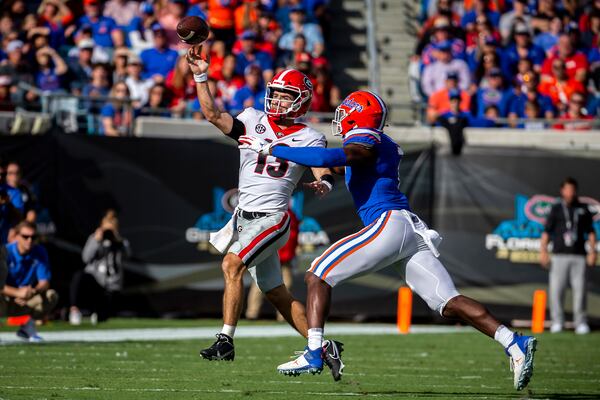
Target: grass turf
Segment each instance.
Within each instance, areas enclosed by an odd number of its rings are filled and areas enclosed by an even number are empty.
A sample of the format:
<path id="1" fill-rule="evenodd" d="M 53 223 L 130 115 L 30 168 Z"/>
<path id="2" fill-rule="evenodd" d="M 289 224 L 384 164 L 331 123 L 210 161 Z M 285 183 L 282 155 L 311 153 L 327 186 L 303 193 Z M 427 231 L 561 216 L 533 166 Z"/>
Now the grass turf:
<path id="1" fill-rule="evenodd" d="M 293 350 L 301 349 L 305 342 L 300 338 L 236 339 L 236 360 L 232 362 L 209 362 L 198 358 L 198 350 L 211 341 L 134 342 L 91 344 L 80 343 L 0 346 L 0 399 L 284 399 L 345 398 L 349 397 L 459 399 L 487 398 L 498 399 L 538 398 L 567 399 L 600 399 L 600 333 L 581 337 L 569 333 L 540 335 L 534 376 L 528 388 L 520 393 L 512 389 L 512 376 L 508 369 L 508 361 L 498 344 L 480 334 L 468 333 L 339 337 L 345 344 L 344 360 L 347 366 L 342 382 L 334 382 L 326 368 L 320 376 L 307 375 L 293 378 L 277 375 L 275 366 L 286 361 Z"/>

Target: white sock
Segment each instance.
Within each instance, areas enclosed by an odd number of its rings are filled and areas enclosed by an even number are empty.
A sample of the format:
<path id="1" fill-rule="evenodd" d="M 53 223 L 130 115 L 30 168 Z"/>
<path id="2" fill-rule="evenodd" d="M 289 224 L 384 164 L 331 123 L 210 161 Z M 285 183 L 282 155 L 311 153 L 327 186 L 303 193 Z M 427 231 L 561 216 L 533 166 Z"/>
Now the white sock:
<path id="1" fill-rule="evenodd" d="M 236 325 L 230 325 L 224 324 L 222 329 L 221 332 L 222 333 L 227 335 L 232 338 L 233 338 L 236 329 Z"/>
<path id="2" fill-rule="evenodd" d="M 322 347 L 324 329 L 320 328 L 311 328 L 313 329 L 308 329 L 308 346 L 310 350 L 314 350 L 318 349 Z"/>
<path id="3" fill-rule="evenodd" d="M 509 329 L 503 325 L 500 325 L 497 329 L 493 338 L 497 341 L 505 348 L 507 348 L 513 340 L 514 332 Z"/>

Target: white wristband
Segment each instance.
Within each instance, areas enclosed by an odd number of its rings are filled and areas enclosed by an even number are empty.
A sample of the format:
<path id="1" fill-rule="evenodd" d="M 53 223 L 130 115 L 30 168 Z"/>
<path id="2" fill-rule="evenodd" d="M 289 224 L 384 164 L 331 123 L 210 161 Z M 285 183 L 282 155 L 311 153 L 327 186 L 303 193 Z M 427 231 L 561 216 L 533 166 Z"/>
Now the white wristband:
<path id="1" fill-rule="evenodd" d="M 333 185 L 329 182 L 325 180 L 320 180 L 319 182 L 324 185 L 330 190 L 328 191 L 332 191 L 333 187 Z"/>
<path id="2" fill-rule="evenodd" d="M 195 82 L 200 83 L 205 82 L 208 80 L 208 76 L 207 73 L 203 73 L 201 74 L 194 74 L 193 77 Z"/>

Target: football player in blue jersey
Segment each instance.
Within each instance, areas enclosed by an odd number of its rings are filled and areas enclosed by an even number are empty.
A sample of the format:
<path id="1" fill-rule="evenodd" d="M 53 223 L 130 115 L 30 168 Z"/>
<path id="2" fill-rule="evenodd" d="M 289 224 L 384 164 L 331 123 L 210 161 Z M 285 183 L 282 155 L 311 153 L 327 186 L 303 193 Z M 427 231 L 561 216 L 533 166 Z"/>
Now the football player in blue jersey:
<path id="1" fill-rule="evenodd" d="M 399 189 L 398 167 L 403 155 L 402 149 L 383 132 L 388 108 L 376 94 L 366 91 L 358 91 L 349 95 L 336 110 L 332 126 L 333 134 L 343 136 L 343 147 L 330 149 L 274 146 L 257 137 L 243 136 L 239 138 L 240 146 L 310 167 L 344 167 L 346 185 L 352 196 L 359 215 L 365 225 L 363 229 L 336 242 L 314 261 L 304 277 L 307 287 L 308 345 L 299 357 L 278 367 L 280 373 L 293 376 L 305 373 L 320 373 L 323 367 L 322 348 L 324 326 L 330 304 L 332 287 L 351 278 L 378 270 L 393 264 L 397 266 L 412 290 L 425 300 L 429 307 L 447 318 L 459 318 L 500 343 L 510 358 L 511 368 L 514 372 L 514 388 L 521 391 L 528 384 L 533 372 L 533 360 L 536 344 L 535 337 L 519 335 L 503 325 L 480 303 L 459 293 L 445 268 L 438 259 L 439 253 L 436 247 L 442 238 L 410 210 L 407 198 Z"/>

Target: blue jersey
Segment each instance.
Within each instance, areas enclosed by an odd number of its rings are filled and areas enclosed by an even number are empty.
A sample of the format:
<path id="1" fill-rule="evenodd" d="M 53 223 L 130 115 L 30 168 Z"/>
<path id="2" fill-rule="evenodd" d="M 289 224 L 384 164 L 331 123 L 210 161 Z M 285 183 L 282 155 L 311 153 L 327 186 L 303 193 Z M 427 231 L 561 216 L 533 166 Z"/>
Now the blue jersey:
<path id="1" fill-rule="evenodd" d="M 50 280 L 51 276 L 47 253 L 45 249 L 40 245 L 35 245 L 29 253 L 25 255 L 21 255 L 18 250 L 17 243 L 6 244 L 8 273 L 5 284 L 17 288 L 25 286 L 36 286 L 39 281 L 46 280 Z"/>
<path id="2" fill-rule="evenodd" d="M 399 189 L 399 166 L 403 153 L 399 146 L 388 136 L 376 130 L 359 128 L 349 131 L 345 136 L 343 144 L 345 146 L 351 143 L 357 143 L 375 150 L 377 154 L 377 162 L 372 166 L 347 166 L 345 170 L 346 185 L 353 198 L 358 213 L 364 224 L 368 225 L 374 221 L 385 211 L 394 210 L 410 209 L 407 197 Z"/>

